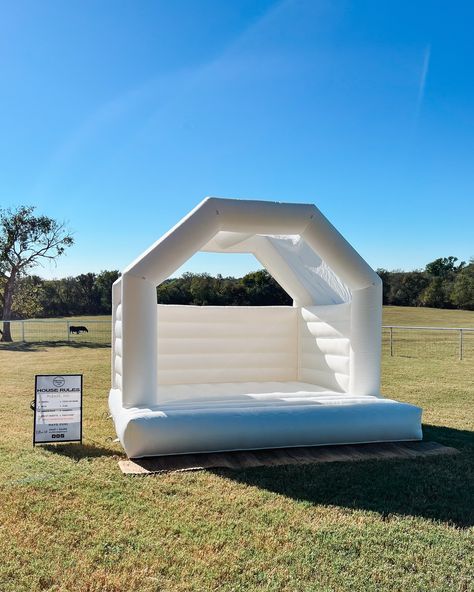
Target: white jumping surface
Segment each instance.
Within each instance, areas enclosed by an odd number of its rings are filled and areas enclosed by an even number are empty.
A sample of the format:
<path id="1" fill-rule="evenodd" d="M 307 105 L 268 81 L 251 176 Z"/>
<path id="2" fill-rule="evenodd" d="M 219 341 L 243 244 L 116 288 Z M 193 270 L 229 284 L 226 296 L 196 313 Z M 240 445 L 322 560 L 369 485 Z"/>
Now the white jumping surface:
<path id="1" fill-rule="evenodd" d="M 292 382 L 232 383 L 169 385 L 160 390 L 161 402 L 154 407 L 122 409 L 120 396 L 117 390 L 111 394 L 110 405 L 123 446 L 131 458 L 163 454 L 186 454 L 190 452 L 206 452 L 285 447 L 296 447 L 318 445 L 412 440 L 422 437 L 419 432 L 420 410 L 413 406 L 374 396 L 354 397 L 347 394 L 328 391 L 308 383 Z"/>
<path id="2" fill-rule="evenodd" d="M 208 198 L 123 272 L 113 289 L 112 387 L 109 401 L 118 436 L 129 457 L 181 454 L 235 450 L 414 440 L 421 439 L 421 409 L 380 397 L 381 280 L 313 205 L 306 205 Z M 294 307 L 208 307 L 156 305 L 156 287 L 198 250 L 253 253 L 293 298 Z"/>

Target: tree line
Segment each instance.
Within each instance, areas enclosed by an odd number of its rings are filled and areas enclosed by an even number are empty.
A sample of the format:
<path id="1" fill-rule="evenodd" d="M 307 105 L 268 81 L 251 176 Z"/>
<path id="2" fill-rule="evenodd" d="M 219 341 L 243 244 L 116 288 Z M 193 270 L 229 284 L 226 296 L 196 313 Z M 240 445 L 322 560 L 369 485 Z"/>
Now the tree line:
<path id="1" fill-rule="evenodd" d="M 408 271 L 376 269 L 383 282 L 383 304 L 388 305 L 443 308 L 456 308 L 474 311 L 474 259 L 467 264 L 452 256 L 437 259 L 427 264 L 423 270 Z M 241 278 L 213 276 L 204 273 L 200 274 L 186 273 L 182 277 L 168 280 L 158 288 L 158 302 L 170 304 L 221 305 L 284 305 L 291 304 L 292 300 L 266 270 L 262 270 L 248 274 Z"/>
<path id="2" fill-rule="evenodd" d="M 184 273 L 181 277 L 169 279 L 162 283 L 157 289 L 157 299 L 160 304 L 179 304 L 237 306 L 292 305 L 292 299 L 281 287 L 265 269 L 246 274 L 240 278 L 218 276 L 214 277 L 206 273 Z"/>
<path id="3" fill-rule="evenodd" d="M 411 271 L 376 269 L 383 282 L 383 304 L 388 305 L 443 308 L 456 308 L 474 311 L 474 259 L 467 264 L 452 256 L 437 259 L 427 264 L 423 270 Z M 182 277 L 168 280 L 158 288 L 158 302 L 169 304 L 226 305 L 268 305 L 291 304 L 292 300 L 265 269 L 238 278 L 186 273 Z"/>
<path id="4" fill-rule="evenodd" d="M 463 261 L 459 262 L 456 257 L 450 256 L 437 259 L 427 264 L 424 270 L 417 270 L 408 272 L 399 270 L 391 271 L 380 269 L 376 270 L 383 282 L 383 303 L 389 305 L 442 308 L 455 308 L 467 310 L 474 310 L 474 258 L 467 264 Z"/>
<path id="5" fill-rule="evenodd" d="M 59 279 L 47 280 L 35 275 L 24 275 L 17 279 L 13 295 L 10 315 L 10 319 L 45 318 L 69 316 L 111 314 L 111 291 L 113 282 L 119 277 L 119 271 L 103 271 L 97 274 L 93 273 L 81 274 L 77 276 Z M 2 305 L 0 301 L 0 318 L 4 318 Z M 0 277 L 0 295 L 2 292 L 2 281 Z"/>
<path id="6" fill-rule="evenodd" d="M 384 305 L 405 306 L 425 306 L 435 308 L 458 308 L 466 310 L 474 310 L 474 259 L 468 264 L 452 256 L 439 258 L 427 264 L 423 270 L 409 271 L 376 269 L 383 282 L 383 301 Z M 168 280 L 158 287 L 158 302 L 166 304 L 182 304 L 244 306 L 291 304 L 292 300 L 266 270 L 262 270 L 248 274 L 241 278 L 213 276 L 205 273 L 195 274 L 186 272 L 182 277 Z"/>
<path id="7" fill-rule="evenodd" d="M 112 285 L 120 275 L 117 270 L 94 273 L 81 274 L 77 276 L 51 280 L 46 280 L 36 275 L 24 275 L 17 280 L 11 307 L 11 319 L 42 318 L 69 316 L 110 314 Z M 157 302 L 165 304 L 226 305 L 291 305 L 292 300 L 265 269 L 247 274 L 241 278 L 214 276 L 204 273 L 185 273 L 180 277 L 166 280 L 157 289 Z M 2 292 L 2 282 L 0 278 L 0 295 Z M 0 302 L 0 319 L 3 312 Z"/>
<path id="8" fill-rule="evenodd" d="M 24 275 L 17 281 L 12 304 L 11 319 L 56 317 L 65 316 L 111 314 L 111 285 L 120 276 L 117 270 L 98 272 L 47 281 L 35 275 Z M 455 308 L 474 310 L 474 260 L 467 264 L 459 261 L 454 257 L 439 258 L 428 264 L 424 270 L 412 271 L 389 271 L 382 269 L 376 270 L 383 281 L 383 302 L 387 305 L 410 306 L 422 306 L 440 308 Z M 215 276 L 205 273 L 184 273 L 181 277 L 168 279 L 157 288 L 157 302 L 165 304 L 248 306 L 277 305 L 291 305 L 292 301 L 288 295 L 265 269 L 246 274 L 242 278 Z M 0 295 L 2 292 L 2 283 L 0 278 Z M 3 311 L 0 303 L 0 319 Z"/>

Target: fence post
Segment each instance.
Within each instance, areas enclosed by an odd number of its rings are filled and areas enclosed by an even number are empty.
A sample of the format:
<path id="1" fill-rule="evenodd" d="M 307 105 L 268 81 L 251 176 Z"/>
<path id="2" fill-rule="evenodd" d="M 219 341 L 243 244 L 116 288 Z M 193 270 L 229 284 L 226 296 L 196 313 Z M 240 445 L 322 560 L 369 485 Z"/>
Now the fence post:
<path id="1" fill-rule="evenodd" d="M 390 327 L 390 356 L 393 357 L 393 327 Z"/>
<path id="2" fill-rule="evenodd" d="M 21 323 L 21 341 L 24 342 L 25 342 L 25 338 L 24 325 L 24 320 L 22 320 Z"/>
<path id="3" fill-rule="evenodd" d="M 67 338 L 67 341 L 70 341 L 70 322 L 68 321 L 66 321 Z"/>
<path id="4" fill-rule="evenodd" d="M 460 334 L 459 349 L 459 359 L 462 360 L 463 360 L 463 330 L 461 327 L 459 330 Z"/>

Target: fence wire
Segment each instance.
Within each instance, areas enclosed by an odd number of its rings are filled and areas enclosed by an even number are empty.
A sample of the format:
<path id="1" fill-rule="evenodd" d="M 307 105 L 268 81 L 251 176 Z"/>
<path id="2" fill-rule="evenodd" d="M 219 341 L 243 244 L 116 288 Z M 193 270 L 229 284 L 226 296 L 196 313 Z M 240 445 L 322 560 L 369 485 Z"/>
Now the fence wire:
<path id="1" fill-rule="evenodd" d="M 464 360 L 474 360 L 474 329 L 470 328 L 413 327 L 409 326 L 384 326 L 382 332 L 382 347 L 383 355 L 395 357 L 429 358 L 434 359 L 444 359 L 448 358 Z"/>
<path id="2" fill-rule="evenodd" d="M 384 356 L 421 358 L 474 360 L 474 328 L 452 328 L 430 327 L 400 326 L 384 326 L 382 330 L 382 352 Z M 38 343 L 91 344 L 110 345 L 111 339 L 111 320 L 34 319 L 9 321 L 10 325 L 11 335 L 13 342 Z"/>
<path id="3" fill-rule="evenodd" d="M 38 343 L 48 342 L 53 343 L 85 343 L 106 345 L 110 345 L 111 339 L 111 320 L 87 320 L 39 319 L 37 320 L 21 320 L 9 321 L 11 335 L 13 342 Z M 0 329 L 5 330 L 5 321 L 3 321 L 3 329 L 0 325 Z"/>

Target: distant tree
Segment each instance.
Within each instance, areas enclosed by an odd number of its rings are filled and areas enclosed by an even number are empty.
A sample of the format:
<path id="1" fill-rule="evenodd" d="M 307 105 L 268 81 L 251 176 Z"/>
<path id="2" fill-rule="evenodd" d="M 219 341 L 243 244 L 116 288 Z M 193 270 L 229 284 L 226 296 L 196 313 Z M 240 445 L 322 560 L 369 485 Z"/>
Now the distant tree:
<path id="1" fill-rule="evenodd" d="M 69 276 L 65 278 L 54 280 L 52 280 L 51 285 L 55 289 L 56 293 L 53 303 L 57 308 L 57 313 L 54 315 L 49 314 L 48 316 L 67 316 L 77 314 L 81 314 L 83 310 L 78 282 L 76 277 Z M 45 302 L 46 306 L 49 306 L 49 302 Z"/>
<path id="2" fill-rule="evenodd" d="M 103 314 L 111 314 L 112 284 L 119 278 L 120 274 L 116 269 L 111 271 L 101 271 L 96 277 L 95 284 L 99 298 L 100 312 Z"/>
<path id="3" fill-rule="evenodd" d="M 186 286 L 182 278 L 175 278 L 166 280 L 157 287 L 157 301 L 161 304 L 181 304 L 183 305 L 191 303 L 192 299 L 188 286 Z"/>
<path id="4" fill-rule="evenodd" d="M 65 316 L 63 304 L 60 298 L 59 289 L 59 280 L 49 280 L 47 281 L 43 281 L 42 290 L 40 296 L 41 314 L 38 316 L 47 317 Z"/>
<path id="5" fill-rule="evenodd" d="M 100 311 L 100 294 L 97 288 L 96 281 L 96 274 L 88 272 L 90 273 L 77 275 L 75 279 L 77 290 L 79 310 L 81 314 L 98 314 Z"/>
<path id="6" fill-rule="evenodd" d="M 465 266 L 465 262 L 461 261 L 456 267 L 455 263 L 458 261 L 458 257 L 450 256 L 449 257 L 439 258 L 427 264 L 425 269 L 428 274 L 435 277 L 446 279 L 450 277 L 458 272 Z"/>
<path id="7" fill-rule="evenodd" d="M 472 259 L 469 265 L 463 268 L 457 276 L 453 286 L 451 297 L 453 304 L 459 308 L 469 310 L 474 310 L 474 259 Z"/>
<path id="8" fill-rule="evenodd" d="M 190 285 L 189 290 L 191 294 L 193 304 L 202 306 L 209 305 L 216 305 L 220 304 L 218 285 L 218 281 L 209 274 L 205 273 L 200 273 L 198 274 L 193 274 L 190 280 Z"/>
<path id="9" fill-rule="evenodd" d="M 392 299 L 393 303 L 402 306 L 420 306 L 421 302 L 420 297 L 429 284 L 429 278 L 423 272 L 417 271 L 403 273 L 399 279 L 397 290 L 392 295 Z"/>
<path id="10" fill-rule="evenodd" d="M 41 292 L 43 284 L 43 280 L 37 276 L 28 276 L 28 275 L 18 279 L 13 298 L 11 318 L 16 319 L 30 318 L 34 316 L 41 316 Z M 6 277 L 0 277 L 0 294 L 3 294 L 6 281 Z M 3 311 L 2 304 L 0 301 L 0 318 L 3 318 Z"/>
<path id="11" fill-rule="evenodd" d="M 20 206 L 16 209 L 0 210 L 0 275 L 3 279 L 2 304 L 4 322 L 3 327 L 2 341 L 12 341 L 9 321 L 12 317 L 13 299 L 18 280 L 25 275 L 28 270 L 39 265 L 46 260 L 54 260 L 64 253 L 65 249 L 73 243 L 73 239 L 63 224 L 49 217 L 33 215 L 35 208 L 30 206 Z"/>
<path id="12" fill-rule="evenodd" d="M 222 292 L 222 298 L 226 305 L 231 306 L 235 306 L 244 305 L 248 304 L 247 294 L 245 288 L 240 280 L 235 278 L 226 278 L 221 288 Z"/>
<path id="13" fill-rule="evenodd" d="M 384 277 L 381 278 L 384 283 L 384 304 L 397 305 L 398 301 L 397 299 L 397 295 L 401 287 L 401 285 L 405 272 L 398 270 L 394 270 L 386 273 Z"/>
<path id="14" fill-rule="evenodd" d="M 43 316 L 47 317 L 64 316 L 75 314 L 79 314 L 79 297 L 76 279 L 70 276 L 62 279 L 45 280 L 42 300 Z"/>
<path id="15" fill-rule="evenodd" d="M 420 299 L 423 306 L 437 308 L 447 308 L 451 307 L 450 295 L 448 290 L 449 284 L 444 281 L 441 277 L 433 277 L 428 285 L 421 295 Z"/>
<path id="16" fill-rule="evenodd" d="M 248 303 L 253 306 L 271 305 L 292 305 L 292 299 L 283 289 L 269 273 L 266 269 L 249 273 L 242 278 L 241 283 L 245 289 Z"/>
<path id="17" fill-rule="evenodd" d="M 458 257 L 450 256 L 436 259 L 426 265 L 425 271 L 429 279 L 429 284 L 423 291 L 420 296 L 420 300 L 423 306 L 442 308 L 453 308 L 452 295 L 455 281 L 457 276 L 465 266 L 464 260 L 457 265 Z"/>
<path id="18" fill-rule="evenodd" d="M 214 277 L 206 273 L 185 273 L 179 278 L 174 278 L 164 281 L 157 289 L 157 299 L 159 303 L 166 304 L 220 305 L 236 306 L 241 305 L 273 305 L 284 304 L 289 305 L 293 302 L 288 295 L 265 269 L 247 274 L 244 278 L 224 277 L 218 275 Z"/>
<path id="19" fill-rule="evenodd" d="M 386 269 L 380 268 L 376 270 L 376 271 L 382 281 L 383 289 L 383 304 L 385 305 L 390 304 L 391 282 L 391 277 L 392 273 Z"/>
<path id="20" fill-rule="evenodd" d="M 41 317 L 43 311 L 41 301 L 43 294 L 43 281 L 39 276 L 33 275 L 27 275 L 22 277 L 18 280 L 16 288 L 14 292 L 12 308 L 12 317 L 21 319 L 30 318 Z"/>

